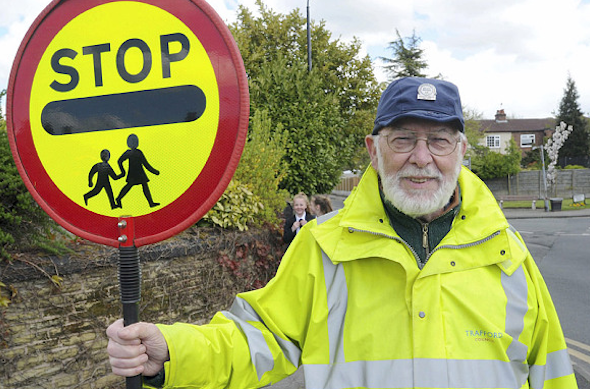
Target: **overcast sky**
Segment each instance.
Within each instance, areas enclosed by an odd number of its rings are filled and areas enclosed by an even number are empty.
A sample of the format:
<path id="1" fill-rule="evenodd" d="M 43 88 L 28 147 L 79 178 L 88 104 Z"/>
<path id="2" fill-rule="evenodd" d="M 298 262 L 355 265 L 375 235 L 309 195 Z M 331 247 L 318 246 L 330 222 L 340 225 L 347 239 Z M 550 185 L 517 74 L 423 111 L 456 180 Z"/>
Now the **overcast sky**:
<path id="1" fill-rule="evenodd" d="M 421 38 L 426 60 L 429 65 L 428 75 L 442 74 L 444 78 L 457 84 L 462 96 L 463 105 L 480 113 L 487 119 L 493 118 L 497 109 L 503 108 L 510 118 L 540 118 L 553 116 L 563 95 L 569 73 L 575 82 L 580 96 L 579 102 L 582 110 L 587 116 L 590 112 L 590 0 L 499 0 L 492 2 L 468 0 L 398 0 L 310 0 L 311 18 L 316 21 L 324 20 L 334 39 L 349 41 L 353 36 L 362 40 L 364 53 L 373 58 L 375 73 L 379 80 L 386 80 L 377 58 L 381 56 L 392 57 L 392 52 L 387 49 L 388 42 L 396 39 L 396 28 L 403 37 L 411 36 L 413 31 Z M 0 0 L 0 89 L 6 89 L 14 57 L 27 30 L 39 13 L 49 4 L 50 0 Z M 255 11 L 255 0 L 208 0 L 209 4 L 229 23 L 235 20 L 237 5 L 243 5 Z M 264 0 L 265 4 L 276 12 L 287 13 L 298 7 L 302 15 L 306 14 L 307 0 Z"/>

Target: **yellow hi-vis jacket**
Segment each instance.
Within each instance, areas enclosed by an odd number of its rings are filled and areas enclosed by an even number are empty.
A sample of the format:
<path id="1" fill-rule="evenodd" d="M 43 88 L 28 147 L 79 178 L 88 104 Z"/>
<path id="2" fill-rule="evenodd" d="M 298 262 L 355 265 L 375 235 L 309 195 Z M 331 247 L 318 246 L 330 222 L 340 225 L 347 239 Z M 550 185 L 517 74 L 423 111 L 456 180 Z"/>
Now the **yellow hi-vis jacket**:
<path id="1" fill-rule="evenodd" d="M 307 224 L 290 245 L 274 278 L 263 289 L 239 294 L 229 312 L 219 312 L 207 326 L 196 326 L 187 324 L 159 325 L 169 346 L 170 358 L 165 367 L 166 387 L 191 388 L 254 388 L 277 382 L 303 365 L 306 389 L 379 388 L 497 388 L 571 389 L 577 386 L 556 312 L 540 272 L 518 233 L 512 230 L 485 184 L 464 168 L 459 177 L 463 204 L 449 232 L 432 252 L 424 268 L 420 270 L 412 250 L 391 227 L 379 195 L 377 174 L 370 166 L 356 190 L 351 194 L 341 211 Z"/>

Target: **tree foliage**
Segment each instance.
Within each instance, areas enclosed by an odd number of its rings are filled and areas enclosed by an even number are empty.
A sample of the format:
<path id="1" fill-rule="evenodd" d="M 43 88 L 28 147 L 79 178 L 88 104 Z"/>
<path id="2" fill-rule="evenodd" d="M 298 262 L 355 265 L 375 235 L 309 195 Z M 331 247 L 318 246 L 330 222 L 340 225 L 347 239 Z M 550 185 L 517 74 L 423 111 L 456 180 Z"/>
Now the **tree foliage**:
<path id="1" fill-rule="evenodd" d="M 514 139 L 510 139 L 509 145 L 506 150 L 506 154 L 502 154 L 489 150 L 486 146 L 472 145 L 474 154 L 472 158 L 472 171 L 476 174 L 483 180 L 504 177 L 520 172 L 520 164 L 522 156 L 519 148 L 518 148 Z"/>
<path id="2" fill-rule="evenodd" d="M 574 80 L 568 76 L 566 87 L 560 104 L 558 113 L 556 117 L 556 123 L 564 122 L 568 125 L 573 126 L 573 131 L 569 136 L 560 150 L 560 157 L 569 157 L 586 156 L 590 154 L 590 138 L 588 130 L 587 122 L 584 118 L 578 102 L 579 96 Z"/>
<path id="3" fill-rule="evenodd" d="M 465 122 L 465 134 L 467 138 L 469 145 L 475 146 L 479 144 L 481 140 L 485 135 L 484 131 L 480 131 L 480 121 L 482 118 L 482 114 L 473 109 L 463 108 L 463 114 Z M 468 149 L 468 155 L 472 154 L 471 153 L 471 149 Z"/>
<path id="4" fill-rule="evenodd" d="M 6 94 L 6 90 L 1 90 L 0 93 L 0 122 L 4 122 L 4 120 L 2 108 L 2 103 L 1 105 L 2 100 Z"/>
<path id="5" fill-rule="evenodd" d="M 241 5 L 238 11 L 237 21 L 230 27 L 242 54 L 249 79 L 252 112 L 266 110 L 274 126 L 280 125 L 290 133 L 285 153 L 286 175 L 279 185 L 292 193 L 303 191 L 310 194 L 330 192 L 339 180 L 342 169 L 348 165 L 358 150 L 364 148 L 364 137 L 370 130 L 381 90 L 373 74 L 370 58 L 360 56 L 361 43 L 356 39 L 351 43 L 344 43 L 332 38 L 323 21 L 311 25 L 313 69 L 309 72 L 307 66 L 307 39 L 306 20 L 297 9 L 286 15 L 275 13 L 258 0 L 257 4 L 259 17 Z"/>
<path id="6" fill-rule="evenodd" d="M 547 152 L 547 150 L 543 149 L 544 156 L 542 160 L 541 154 L 540 147 L 539 149 L 531 150 L 526 151 L 521 161 L 521 166 L 524 168 L 534 170 L 541 170 L 543 166 L 543 159 L 548 162 L 549 158 Z"/>
<path id="7" fill-rule="evenodd" d="M 253 80 L 251 86 L 251 94 L 255 102 L 251 109 L 267 109 L 273 123 L 280 123 L 289 133 L 285 156 L 288 171 L 281 183 L 281 187 L 286 189 L 291 193 L 302 191 L 309 193 L 316 193 L 331 190 L 338 181 L 341 175 L 342 157 L 346 158 L 347 148 L 351 146 L 351 137 L 344 137 L 339 132 L 345 123 L 339 113 L 337 97 L 322 90 L 317 73 L 308 74 L 304 63 L 293 65 L 289 68 L 284 58 L 278 58 L 262 68 L 262 73 Z M 339 153 L 340 147 L 345 152 Z"/>
<path id="8" fill-rule="evenodd" d="M 386 71 L 389 75 L 389 80 L 405 77 L 427 77 L 423 72 L 428 66 L 425 60 L 423 60 L 424 50 L 419 47 L 422 38 L 417 37 L 414 30 L 411 37 L 402 38 L 398 30 L 396 29 L 397 40 L 389 42 L 388 48 L 392 50 L 393 54 L 393 58 L 379 57 L 386 65 L 383 66 Z"/>

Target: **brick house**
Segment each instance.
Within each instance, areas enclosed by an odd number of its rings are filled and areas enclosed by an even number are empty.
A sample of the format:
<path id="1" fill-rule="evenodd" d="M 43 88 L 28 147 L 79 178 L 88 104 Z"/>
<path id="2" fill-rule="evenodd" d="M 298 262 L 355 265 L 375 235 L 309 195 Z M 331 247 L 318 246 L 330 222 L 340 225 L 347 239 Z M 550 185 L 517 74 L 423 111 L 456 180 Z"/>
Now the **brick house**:
<path id="1" fill-rule="evenodd" d="M 551 136 L 555 128 L 555 118 L 533 119 L 508 119 L 503 109 L 496 111 L 495 120 L 480 120 L 480 132 L 486 132 L 480 144 L 486 146 L 492 150 L 497 151 L 503 154 L 507 148 L 509 140 L 512 138 L 521 150 L 523 156 L 535 146 L 543 144 L 544 137 Z"/>

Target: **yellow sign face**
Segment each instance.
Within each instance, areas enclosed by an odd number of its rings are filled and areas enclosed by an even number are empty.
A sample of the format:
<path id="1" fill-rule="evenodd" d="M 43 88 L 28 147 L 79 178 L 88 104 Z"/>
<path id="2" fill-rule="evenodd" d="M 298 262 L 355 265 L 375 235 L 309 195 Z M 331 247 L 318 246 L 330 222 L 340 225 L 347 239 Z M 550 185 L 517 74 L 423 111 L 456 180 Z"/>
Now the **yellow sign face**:
<path id="1" fill-rule="evenodd" d="M 123 1 L 103 4 L 82 13 L 67 23 L 51 41 L 40 60 L 32 85 L 30 103 L 31 134 L 40 160 L 48 175 L 65 196 L 82 207 L 97 214 L 113 217 L 124 215 L 141 216 L 171 204 L 187 190 L 199 175 L 209 158 L 217 133 L 220 109 L 218 85 L 209 56 L 193 32 L 175 16 L 155 6 L 134 1 Z"/>

